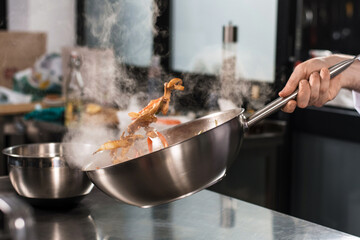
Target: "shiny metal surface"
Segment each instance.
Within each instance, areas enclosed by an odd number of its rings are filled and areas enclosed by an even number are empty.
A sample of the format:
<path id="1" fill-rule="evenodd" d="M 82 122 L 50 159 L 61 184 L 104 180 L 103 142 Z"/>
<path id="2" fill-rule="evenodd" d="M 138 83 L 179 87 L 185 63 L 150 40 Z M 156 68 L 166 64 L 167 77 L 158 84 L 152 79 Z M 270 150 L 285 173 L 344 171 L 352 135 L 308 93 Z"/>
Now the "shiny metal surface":
<path id="1" fill-rule="evenodd" d="M 126 203 L 140 207 L 150 207 L 179 199 L 190 195 L 216 183 L 225 175 L 227 169 L 239 151 L 244 132 L 250 127 L 281 108 L 289 101 L 297 96 L 297 91 L 286 98 L 279 98 L 265 106 L 247 119 L 243 113 L 244 109 L 235 109 L 223 112 L 219 112 L 166 130 L 162 133 L 168 141 L 170 147 L 144 155 L 126 162 L 98 169 L 85 169 L 90 179 L 96 186 L 109 195 Z M 340 62 L 329 68 L 331 77 L 335 76 L 344 70 L 353 63 L 356 58 Z"/>
<path id="2" fill-rule="evenodd" d="M 319 239 L 360 239 L 354 236 L 267 209 L 206 190 L 182 200 L 147 209 L 142 209 L 119 202 L 107 196 L 95 188 L 77 207 L 64 211 L 34 209 L 34 229 L 38 240 L 88 240 L 111 239 L 144 239 L 148 240 L 155 239 L 202 239 L 206 240 L 213 239 L 230 239 L 263 240 L 296 239 L 306 240 Z M 8 179 L 0 177 L 0 187 L 6 184 L 10 185 Z"/>
<path id="3" fill-rule="evenodd" d="M 0 190 L 0 210 L 4 215 L 4 224 L 0 227 L 5 227 L 5 229 L 0 229 L 0 239 L 25 240 L 31 240 L 36 239 L 36 235 L 34 229 L 34 225 L 33 212 L 30 206 L 13 195 L 6 193 L 2 193 Z"/>
<path id="4" fill-rule="evenodd" d="M 88 170 L 87 173 L 92 182 L 99 188 L 110 196 L 129 204 L 141 207 L 149 207 L 182 198 L 205 188 L 220 180 L 224 175 L 227 168 L 234 159 L 238 152 L 240 146 L 242 135 L 242 129 L 241 124 L 237 117 L 243 112 L 243 109 L 235 109 L 230 111 L 213 114 L 190 122 L 179 125 L 164 131 L 162 133 L 166 138 L 170 147 L 131 160 L 126 162 L 99 169 Z"/>
<path id="5" fill-rule="evenodd" d="M 40 144 L 29 144 L 11 147 L 3 150 L 3 154 L 6 155 L 8 162 L 9 174 L 11 182 L 17 193 L 23 197 L 39 199 L 57 199 L 68 198 L 86 195 L 91 191 L 93 185 L 84 172 L 79 170 L 70 168 L 66 163 L 66 158 L 71 156 L 66 155 L 67 149 L 72 145 L 65 143 L 42 143 Z M 81 145 L 82 148 L 91 147 L 86 145 Z"/>

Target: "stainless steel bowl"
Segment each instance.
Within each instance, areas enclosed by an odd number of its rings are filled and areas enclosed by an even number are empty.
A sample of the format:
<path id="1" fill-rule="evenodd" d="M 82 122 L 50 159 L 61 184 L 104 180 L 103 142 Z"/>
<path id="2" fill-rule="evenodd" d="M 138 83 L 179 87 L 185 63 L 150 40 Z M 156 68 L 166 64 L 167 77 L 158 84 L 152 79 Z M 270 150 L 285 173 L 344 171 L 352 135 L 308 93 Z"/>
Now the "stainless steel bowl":
<path id="1" fill-rule="evenodd" d="M 82 197 L 89 193 L 92 189 L 93 185 L 84 172 L 77 169 L 73 169 L 68 166 L 66 160 L 69 156 L 66 154 L 71 147 L 71 143 L 43 143 L 39 144 L 29 144 L 10 147 L 3 150 L 3 154 L 7 156 L 10 180 L 13 187 L 19 195 L 29 199 L 68 199 Z M 89 145 L 80 145 L 78 149 L 91 148 Z"/>
<path id="2" fill-rule="evenodd" d="M 225 113 L 221 113 L 211 115 L 161 131 L 169 143 L 169 147 L 139 157 L 126 162 L 105 167 L 98 169 L 87 169 L 87 173 L 92 182 L 100 189 L 107 194 L 117 199 L 129 204 L 141 207 L 149 207 L 182 198 L 201 190 L 213 184 L 221 179 L 225 174 L 227 168 L 237 155 L 240 145 L 242 137 L 242 127 L 238 119 L 233 117 L 241 115 L 244 109 L 237 109 Z"/>

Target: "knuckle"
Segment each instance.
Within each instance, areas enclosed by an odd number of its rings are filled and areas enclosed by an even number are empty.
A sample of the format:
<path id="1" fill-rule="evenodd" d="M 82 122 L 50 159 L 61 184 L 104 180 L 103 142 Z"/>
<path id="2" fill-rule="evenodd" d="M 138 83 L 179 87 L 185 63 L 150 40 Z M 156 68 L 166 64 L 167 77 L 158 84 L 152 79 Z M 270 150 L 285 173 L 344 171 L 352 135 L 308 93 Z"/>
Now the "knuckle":
<path id="1" fill-rule="evenodd" d="M 328 101 L 334 100 L 336 96 L 335 94 L 329 94 Z"/>
<path id="2" fill-rule="evenodd" d="M 298 75 L 302 76 L 305 76 L 306 75 L 307 63 L 305 62 L 303 63 L 302 63 L 296 66 L 294 70 L 294 73 L 295 71 Z"/>
<path id="3" fill-rule="evenodd" d="M 319 91 L 320 95 L 323 95 L 327 93 L 327 89 L 322 88 L 321 87 Z"/>
<path id="4" fill-rule="evenodd" d="M 316 71 L 311 73 L 311 77 L 315 78 L 319 78 L 320 76 L 320 74 Z"/>
<path id="5" fill-rule="evenodd" d="M 299 102 L 297 106 L 300 108 L 306 108 L 307 106 L 308 105 L 303 102 Z"/>
<path id="6" fill-rule="evenodd" d="M 330 71 L 326 68 L 322 68 L 320 71 L 320 77 L 327 79 L 331 78 L 330 77 Z"/>
<path id="7" fill-rule="evenodd" d="M 281 109 L 282 111 L 287 113 L 291 113 L 295 110 L 296 106 L 296 102 L 292 100 L 290 101 Z"/>
<path id="8" fill-rule="evenodd" d="M 309 82 L 311 86 L 318 83 L 320 79 L 320 77 L 318 73 L 313 73 L 310 75 Z"/>
<path id="9" fill-rule="evenodd" d="M 306 90 L 309 84 L 310 83 L 306 80 L 301 80 L 299 83 L 300 86 L 298 86 L 304 90 Z"/>
<path id="10" fill-rule="evenodd" d="M 302 99 L 299 101 L 297 101 L 297 106 L 300 108 L 306 108 L 308 105 L 308 101 L 305 100 L 307 99 L 302 98 L 304 99 Z"/>
<path id="11" fill-rule="evenodd" d="M 280 109 L 284 112 L 289 112 L 289 110 L 286 104 L 283 108 Z"/>
<path id="12" fill-rule="evenodd" d="M 330 72 L 328 68 L 324 67 L 321 69 L 321 72 L 326 75 L 330 74 Z"/>
<path id="13" fill-rule="evenodd" d="M 323 103 L 319 102 L 317 102 L 313 105 L 316 107 L 322 107 L 323 105 Z"/>
<path id="14" fill-rule="evenodd" d="M 314 105 L 314 103 L 315 103 L 319 100 L 318 96 L 311 96 L 310 98 L 309 105 Z"/>

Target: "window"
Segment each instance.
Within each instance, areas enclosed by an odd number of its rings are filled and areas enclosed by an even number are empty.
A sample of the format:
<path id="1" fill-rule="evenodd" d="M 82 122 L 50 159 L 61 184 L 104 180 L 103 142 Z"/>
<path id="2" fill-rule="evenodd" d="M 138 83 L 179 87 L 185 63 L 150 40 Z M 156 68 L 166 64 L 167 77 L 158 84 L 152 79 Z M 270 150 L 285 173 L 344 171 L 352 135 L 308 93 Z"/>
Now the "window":
<path id="1" fill-rule="evenodd" d="M 277 0 L 256 0 L 252 1 L 244 0 L 173 0 L 171 12 L 172 21 L 171 30 L 171 67 L 173 71 L 212 74 L 217 74 L 221 66 L 222 56 L 222 27 L 226 25 L 230 22 L 238 28 L 238 40 L 236 46 L 236 56 L 237 60 L 236 65 L 238 75 L 244 79 L 251 80 L 269 82 L 273 82 L 275 78 L 275 73 L 277 22 Z"/>
<path id="2" fill-rule="evenodd" d="M 107 48 L 112 48 L 119 61 L 126 64 L 142 67 L 149 66 L 151 59 L 153 48 L 153 15 L 152 11 L 153 5 L 153 0 L 122 0 L 104 1 L 100 3 L 96 0 L 86 0 L 84 5 L 85 33 L 85 45 L 90 47 Z"/>

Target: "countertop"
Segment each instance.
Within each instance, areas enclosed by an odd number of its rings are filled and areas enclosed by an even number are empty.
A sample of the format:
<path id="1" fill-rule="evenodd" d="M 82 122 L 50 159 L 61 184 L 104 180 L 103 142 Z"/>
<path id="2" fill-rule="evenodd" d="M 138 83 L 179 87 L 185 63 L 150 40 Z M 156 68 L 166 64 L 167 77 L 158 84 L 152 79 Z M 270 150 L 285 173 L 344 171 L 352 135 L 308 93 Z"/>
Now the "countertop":
<path id="1" fill-rule="evenodd" d="M 68 209 L 44 209 L 34 208 L 35 232 L 37 239 L 75 239 L 79 240 L 84 239 L 88 240 L 95 239 L 248 239 L 360 239 L 353 236 L 264 208 L 206 190 L 185 198 L 168 204 L 146 209 L 131 206 L 112 199 L 96 188 L 77 205 Z M 11 191 L 14 197 L 19 198 L 14 193 L 7 177 L 0 177 L 0 196 Z"/>

